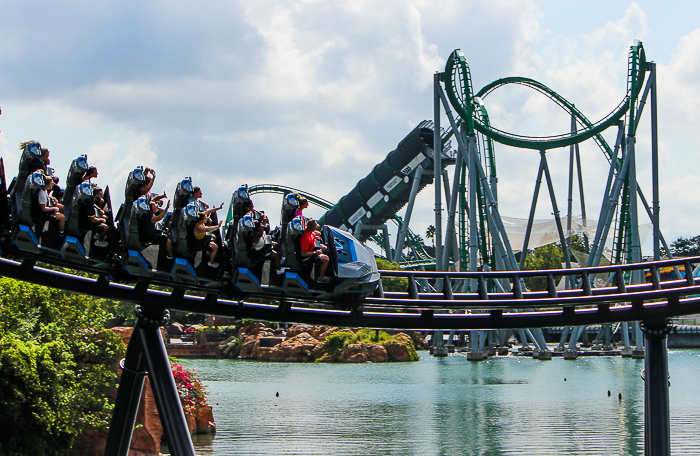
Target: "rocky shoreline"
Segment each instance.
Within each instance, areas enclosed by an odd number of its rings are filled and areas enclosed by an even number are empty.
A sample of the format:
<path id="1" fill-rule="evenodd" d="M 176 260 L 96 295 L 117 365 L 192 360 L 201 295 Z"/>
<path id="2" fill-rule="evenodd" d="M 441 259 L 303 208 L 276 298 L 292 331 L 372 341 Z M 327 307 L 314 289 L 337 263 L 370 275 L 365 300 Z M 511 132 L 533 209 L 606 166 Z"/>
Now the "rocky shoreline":
<path id="1" fill-rule="evenodd" d="M 380 332 L 357 329 L 341 329 L 336 327 L 293 325 L 286 329 L 275 329 L 267 327 L 264 323 L 256 322 L 241 328 L 236 336 L 230 337 L 220 348 L 224 357 L 250 360 L 284 362 L 346 362 L 353 363 L 376 362 L 400 362 L 415 361 L 419 359 L 416 350 L 416 344 L 422 343 L 422 338 L 414 338 L 402 332 L 393 336 Z"/>

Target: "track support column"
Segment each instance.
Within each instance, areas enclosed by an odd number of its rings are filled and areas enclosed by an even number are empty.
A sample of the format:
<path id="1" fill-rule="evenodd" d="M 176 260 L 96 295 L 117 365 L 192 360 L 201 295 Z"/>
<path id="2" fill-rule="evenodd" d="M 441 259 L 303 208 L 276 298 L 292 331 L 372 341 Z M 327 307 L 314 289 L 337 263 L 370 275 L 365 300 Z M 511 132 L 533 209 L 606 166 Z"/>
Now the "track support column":
<path id="1" fill-rule="evenodd" d="M 667 336 L 672 327 L 671 319 L 645 321 L 640 324 L 646 337 L 645 370 L 645 455 L 662 456 L 670 455 L 670 429 L 668 365 L 667 348 Z"/>
<path id="2" fill-rule="evenodd" d="M 134 331 L 129 341 L 125 357 L 122 363 L 122 374 L 117 392 L 117 396 L 105 448 L 104 456 L 127 456 L 129 449 L 146 373 L 146 362 L 138 334 Z"/>
<path id="3" fill-rule="evenodd" d="M 195 456 L 192 442 L 178 394 L 160 329 L 169 319 L 168 309 L 151 309 L 136 305 L 137 322 L 129 342 L 122 375 L 105 452 L 105 456 L 127 456 L 139 403 L 145 374 L 144 367 L 148 367 L 148 373 L 159 416 L 174 456 Z"/>

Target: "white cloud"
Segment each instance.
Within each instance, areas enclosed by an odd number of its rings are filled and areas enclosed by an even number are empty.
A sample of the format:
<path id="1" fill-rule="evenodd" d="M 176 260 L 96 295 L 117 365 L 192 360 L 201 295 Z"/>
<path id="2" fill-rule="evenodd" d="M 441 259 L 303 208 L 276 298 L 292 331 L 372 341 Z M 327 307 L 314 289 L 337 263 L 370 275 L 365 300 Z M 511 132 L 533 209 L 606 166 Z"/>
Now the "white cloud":
<path id="1" fill-rule="evenodd" d="M 433 115 L 432 84 L 434 72 L 441 71 L 451 50 L 461 48 L 469 60 L 475 89 L 501 77 L 516 75 L 540 80 L 574 103 L 593 121 L 607 114 L 624 97 L 628 50 L 632 40 L 650 35 L 659 10 L 645 0 L 620 8 L 601 9 L 600 17 L 562 29 L 553 27 L 548 3 L 540 1 L 412 0 L 323 2 L 318 0 L 241 2 L 215 0 L 194 9 L 183 1 L 149 3 L 129 2 L 100 7 L 68 2 L 49 6 L 29 0 L 6 8 L 0 45 L 0 85 L 7 110 L 1 118 L 0 151 L 9 164 L 17 154 L 10 145 L 34 136 L 49 144 L 58 174 L 63 175 L 71 159 L 84 152 L 100 170 L 100 180 L 120 190 L 129 170 L 140 163 L 158 170 L 157 187 L 173 188 L 178 179 L 191 174 L 210 200 L 227 200 L 238 184 L 265 182 L 298 187 L 335 201 L 354 187 L 420 121 Z M 676 54 L 659 68 L 659 93 L 662 181 L 665 186 L 673 172 L 697 162 L 698 85 L 700 34 L 697 30 L 680 39 Z M 503 88 L 485 99 L 494 126 L 520 134 L 562 133 L 569 129 L 569 117 L 542 95 L 519 88 Z M 496 146 L 501 211 L 506 215 L 521 215 L 529 209 L 539 157 L 536 151 L 516 151 Z M 581 146 L 590 213 L 596 213 L 608 168 L 599 151 L 587 144 Z M 548 152 L 561 210 L 565 207 L 568 151 Z M 433 222 L 431 187 L 421 197 L 414 218 L 417 228 Z M 639 154 L 648 154 L 648 119 L 638 139 Z M 582 6 L 563 7 L 569 15 L 555 20 L 569 22 Z M 37 26 L 30 31 L 22 24 L 36 16 Z M 312 179 L 306 173 L 311 162 L 319 169 Z M 638 172 L 647 180 L 649 167 L 642 163 Z M 28 68 L 27 62 L 41 62 L 41 68 Z M 663 29 L 664 38 L 676 32 Z"/>

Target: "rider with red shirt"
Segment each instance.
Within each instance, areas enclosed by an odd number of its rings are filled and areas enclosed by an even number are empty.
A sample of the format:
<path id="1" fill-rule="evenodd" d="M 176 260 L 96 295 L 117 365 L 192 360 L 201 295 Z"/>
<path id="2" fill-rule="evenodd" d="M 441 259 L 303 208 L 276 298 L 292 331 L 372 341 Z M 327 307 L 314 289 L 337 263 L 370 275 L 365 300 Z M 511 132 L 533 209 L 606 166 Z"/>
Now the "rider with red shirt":
<path id="1" fill-rule="evenodd" d="M 302 258 L 306 258 L 313 257 L 313 262 L 320 262 L 320 269 L 317 282 L 322 283 L 330 283 L 330 277 L 326 277 L 325 274 L 329 261 L 329 257 L 324 253 L 326 250 L 326 246 L 322 244 L 318 247 L 316 247 L 316 239 L 318 239 L 317 230 L 319 226 L 315 220 L 309 219 L 304 232 L 301 237 L 300 243 L 301 245 L 301 254 Z"/>

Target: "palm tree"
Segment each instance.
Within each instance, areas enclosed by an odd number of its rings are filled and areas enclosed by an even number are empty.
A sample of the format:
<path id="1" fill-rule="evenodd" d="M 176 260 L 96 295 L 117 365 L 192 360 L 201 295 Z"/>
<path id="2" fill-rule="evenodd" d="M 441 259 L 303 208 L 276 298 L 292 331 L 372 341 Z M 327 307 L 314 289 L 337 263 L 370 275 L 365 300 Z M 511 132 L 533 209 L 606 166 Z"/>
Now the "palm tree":
<path id="1" fill-rule="evenodd" d="M 427 228 L 426 233 L 426 239 L 428 239 L 432 240 L 432 243 L 434 247 L 434 242 L 436 230 L 434 225 L 431 225 Z"/>

